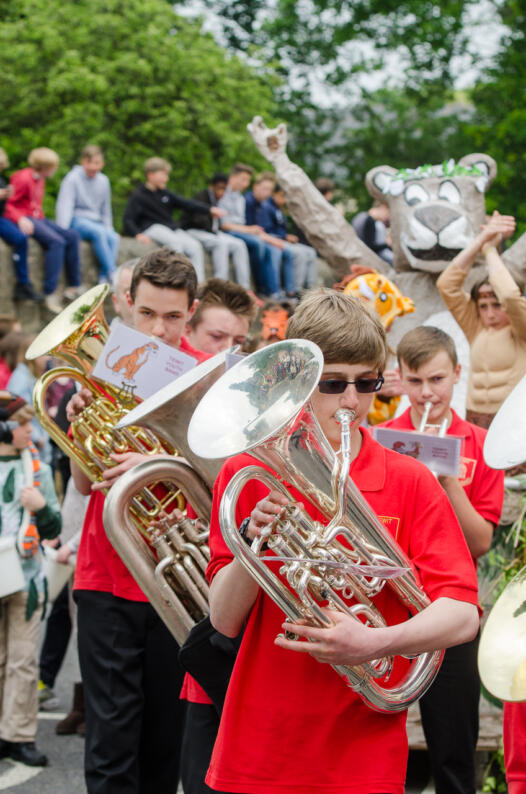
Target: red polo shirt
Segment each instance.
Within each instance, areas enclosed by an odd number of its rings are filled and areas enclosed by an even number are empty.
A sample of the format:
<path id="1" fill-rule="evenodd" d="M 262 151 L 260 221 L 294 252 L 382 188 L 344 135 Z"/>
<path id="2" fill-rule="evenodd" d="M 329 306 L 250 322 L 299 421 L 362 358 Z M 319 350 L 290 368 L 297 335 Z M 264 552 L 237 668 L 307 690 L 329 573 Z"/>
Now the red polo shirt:
<path id="1" fill-rule="evenodd" d="M 100 492 L 93 492 L 90 498 L 84 522 L 75 571 L 74 588 L 107 592 L 119 597 L 136 601 L 149 601 L 109 541 L 102 522 L 105 495 Z M 209 354 L 194 349 L 183 336 L 179 349 L 195 358 L 200 363 L 210 358 Z"/>
<path id="2" fill-rule="evenodd" d="M 506 777 L 508 783 L 521 783 L 526 791 L 526 702 L 505 702 L 503 712 L 503 734 Z"/>
<path id="3" fill-rule="evenodd" d="M 340 794 L 403 793 L 407 760 L 406 713 L 382 715 L 368 708 L 329 665 L 319 663 L 312 657 L 276 647 L 273 639 L 282 631 L 283 613 L 266 594 L 260 591 L 249 617 L 228 690 L 220 727 L 206 781 L 212 789 L 249 794 Z M 449 502 L 433 475 L 417 462 L 383 448 L 362 429 L 363 444 L 359 454 L 351 466 L 350 475 L 369 504 L 412 561 L 431 600 L 444 597 L 477 604 L 477 582 L 467 545 Z M 258 462 L 246 454 L 227 460 L 216 481 L 210 534 L 211 558 L 207 573 L 210 579 L 233 558 L 223 539 L 218 520 L 218 508 L 226 485 L 239 469 Z M 407 620 L 408 612 L 387 586 L 374 600 L 389 625 Z M 251 513 L 255 503 L 269 491 L 257 481 L 250 481 L 242 491 L 237 508 L 237 523 Z M 293 498 L 305 502 L 307 511 L 315 519 L 328 523 L 294 488 L 289 488 Z M 405 663 L 398 656 L 393 675 L 396 681 Z"/>
<path id="4" fill-rule="evenodd" d="M 500 518 L 504 495 L 504 472 L 490 468 L 486 463 L 483 456 L 483 448 L 487 430 L 461 419 L 452 409 L 452 422 L 446 434 L 462 438 L 459 477 L 460 483 L 463 487 L 470 502 L 478 513 L 484 518 L 496 526 Z M 411 420 L 411 411 L 409 407 L 403 414 L 378 426 L 382 427 L 412 431 L 416 429 Z"/>
<path id="5" fill-rule="evenodd" d="M 7 199 L 5 207 L 4 216 L 16 224 L 22 216 L 27 216 L 31 218 L 40 219 L 44 218 L 42 204 L 45 187 L 45 179 L 41 178 L 35 170 L 29 167 L 13 173 L 10 179 L 10 183 L 13 188 L 13 194 Z"/>

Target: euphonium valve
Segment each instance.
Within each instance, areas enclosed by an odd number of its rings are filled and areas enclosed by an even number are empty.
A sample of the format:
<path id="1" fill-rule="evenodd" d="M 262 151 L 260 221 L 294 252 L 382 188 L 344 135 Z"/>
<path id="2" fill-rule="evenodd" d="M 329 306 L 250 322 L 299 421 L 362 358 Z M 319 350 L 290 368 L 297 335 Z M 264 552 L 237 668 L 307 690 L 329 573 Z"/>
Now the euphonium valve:
<path id="1" fill-rule="evenodd" d="M 272 473 L 256 465 L 245 467 L 234 476 L 226 488 L 220 506 L 219 519 L 223 536 L 230 550 L 292 621 L 304 618 L 312 625 L 328 625 L 324 607 L 328 605 L 376 628 L 387 625 L 373 599 L 387 584 L 412 614 L 425 608 L 430 602 L 417 579 L 407 556 L 370 508 L 350 478 L 349 428 L 353 418 L 349 411 L 341 411 L 342 443 L 339 453 L 333 451 L 307 402 L 322 376 L 323 358 L 318 346 L 304 340 L 289 340 L 258 350 L 220 378 L 200 402 L 190 422 L 188 440 L 193 452 L 204 457 L 232 456 L 246 451 L 271 469 Z M 443 652 L 423 653 L 410 661 L 402 678 L 390 686 L 387 679 L 395 661 L 389 657 L 357 666 L 335 665 L 337 671 L 371 708 L 383 712 L 399 712 L 427 691 L 439 668 Z M 268 488 L 280 491 L 291 502 L 249 547 L 239 535 L 236 518 L 237 499 L 247 483 L 254 478 L 264 483 Z M 314 521 L 303 508 L 292 502 L 284 481 L 302 494 L 323 516 L 324 522 Z M 274 562 L 260 555 L 266 543 Z M 221 423 L 217 423 L 217 404 L 222 406 Z"/>

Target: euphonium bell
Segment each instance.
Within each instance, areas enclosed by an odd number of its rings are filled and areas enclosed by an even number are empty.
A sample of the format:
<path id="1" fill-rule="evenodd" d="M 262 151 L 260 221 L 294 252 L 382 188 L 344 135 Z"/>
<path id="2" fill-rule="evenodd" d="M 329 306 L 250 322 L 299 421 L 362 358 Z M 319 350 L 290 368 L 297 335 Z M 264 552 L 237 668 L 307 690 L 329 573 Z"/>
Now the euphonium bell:
<path id="1" fill-rule="evenodd" d="M 430 604 L 413 571 L 409 559 L 381 523 L 349 477 L 350 454 L 345 444 L 338 456 L 327 441 L 307 401 L 320 380 L 324 356 L 316 345 L 304 340 L 289 340 L 266 347 L 243 360 L 212 386 L 197 407 L 189 425 L 188 442 L 195 454 L 216 459 L 248 452 L 277 473 L 277 477 L 258 466 L 249 466 L 237 473 L 226 488 L 220 507 L 220 522 L 223 535 L 230 550 L 292 621 L 305 617 L 311 625 L 327 626 L 327 618 L 322 607 L 327 604 L 373 626 L 386 626 L 372 599 L 387 583 L 411 612 L 418 612 Z M 379 680 L 388 675 L 394 662 L 390 657 L 357 666 L 334 665 L 337 671 L 372 709 L 383 712 L 399 712 L 426 692 L 437 672 L 444 652 L 438 651 L 413 658 L 402 680 L 392 686 Z M 282 481 L 292 485 L 326 517 L 327 526 L 314 522 L 305 511 L 292 502 L 250 547 L 239 536 L 236 519 L 237 499 L 244 485 L 253 478 L 291 498 Z M 258 556 L 264 543 L 283 563 L 279 571 L 283 580 Z M 343 426 L 348 428 L 348 417 L 342 416 Z"/>

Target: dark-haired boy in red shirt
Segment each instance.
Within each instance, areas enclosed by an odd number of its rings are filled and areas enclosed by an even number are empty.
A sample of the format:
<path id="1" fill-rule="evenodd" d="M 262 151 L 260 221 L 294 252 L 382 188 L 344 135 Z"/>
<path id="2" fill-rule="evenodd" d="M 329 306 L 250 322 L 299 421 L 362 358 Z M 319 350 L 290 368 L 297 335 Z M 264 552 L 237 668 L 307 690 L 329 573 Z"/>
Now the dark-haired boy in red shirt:
<path id="1" fill-rule="evenodd" d="M 104 489 L 109 487 L 126 471 L 147 457 L 136 452 L 111 455 L 116 465 L 102 472 L 103 481 L 93 484 L 73 462 L 72 475 L 79 492 L 91 493 L 77 557 L 74 588 L 78 611 L 79 658 L 85 694 L 86 725 L 85 774 L 88 794 L 113 794 L 117 791 L 147 794 L 176 794 L 179 775 L 179 761 L 184 719 L 184 704 L 178 699 L 184 674 L 178 663 L 179 646 L 107 538 L 103 525 Z M 193 310 L 197 280 L 193 266 L 187 258 L 162 247 L 142 258 L 135 266 L 128 296 L 134 327 L 193 357 L 200 363 L 211 356 L 194 349 L 182 335 Z M 91 393 L 83 389 L 70 400 L 67 407 L 68 420 L 72 421 L 92 399 Z"/>
<path id="2" fill-rule="evenodd" d="M 340 427 L 334 414 L 342 407 L 356 412 L 351 431 L 351 476 L 368 503 L 410 558 L 432 603 L 408 621 L 407 609 L 387 587 L 373 600 L 387 621 L 386 628 L 371 628 L 338 611 L 329 613 L 335 624 L 329 628 L 315 628 L 284 622 L 284 614 L 229 551 L 221 535 L 218 512 L 224 489 L 234 474 L 248 464 L 261 465 L 247 453 L 228 459 L 215 484 L 210 538 L 211 620 L 217 631 L 235 637 L 246 620 L 246 628 L 228 690 L 207 781 L 212 790 L 253 794 L 403 794 L 407 756 L 406 713 L 381 714 L 370 709 L 329 665 L 340 664 L 355 665 L 387 655 L 416 654 L 470 640 L 477 632 L 477 583 L 469 552 L 450 504 L 432 474 L 419 463 L 382 448 L 359 424 L 365 417 L 388 356 L 385 333 L 379 321 L 354 298 L 323 289 L 310 292 L 291 319 L 287 332 L 289 338 L 305 338 L 318 344 L 325 358 L 321 381 L 310 399 L 314 414 L 334 451 L 340 447 Z M 259 481 L 250 481 L 241 492 L 237 505 L 237 520 L 250 540 L 257 536 L 288 500 Z M 289 486 L 291 499 L 303 502 L 312 518 L 328 523 L 303 496 Z M 277 637 L 284 629 L 312 642 L 298 641 Z"/>
<path id="3" fill-rule="evenodd" d="M 423 325 L 408 332 L 399 343 L 397 353 L 402 383 L 412 405 L 400 416 L 381 426 L 411 431 L 419 428 L 426 402 L 432 403 L 427 422 L 437 428 L 447 419 L 447 434 L 462 437 L 459 477 L 439 476 L 438 481 L 443 488 L 457 516 L 473 560 L 488 551 L 494 529 L 500 518 L 504 492 L 504 474 L 489 467 L 484 461 L 483 450 L 486 431 L 460 418 L 450 407 L 454 386 L 461 374 L 454 343 L 451 337 L 438 328 Z M 431 688 L 420 700 L 422 723 L 428 746 L 432 773 L 437 794 L 470 794 L 476 790 L 475 771 L 475 752 L 478 735 L 478 712 L 480 685 L 477 667 L 478 637 L 471 641 L 448 649 L 438 675 Z"/>

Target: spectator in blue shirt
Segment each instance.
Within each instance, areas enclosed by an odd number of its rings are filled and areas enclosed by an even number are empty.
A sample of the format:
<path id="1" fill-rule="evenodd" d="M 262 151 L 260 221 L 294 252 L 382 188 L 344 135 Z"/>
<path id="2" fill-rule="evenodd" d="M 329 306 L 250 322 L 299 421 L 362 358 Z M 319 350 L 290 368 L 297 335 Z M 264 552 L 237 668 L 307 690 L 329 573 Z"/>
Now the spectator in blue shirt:
<path id="1" fill-rule="evenodd" d="M 279 283 L 283 282 L 283 286 L 287 297 L 296 298 L 296 289 L 294 279 L 294 270 L 292 254 L 288 248 L 286 241 L 281 238 L 268 233 L 267 227 L 271 224 L 271 212 L 267 202 L 271 195 L 275 185 L 275 177 L 273 173 L 264 170 L 256 179 L 252 191 L 245 193 L 246 211 L 246 222 L 250 225 L 256 224 L 264 230 L 261 236 L 270 249 L 272 264 Z"/>

